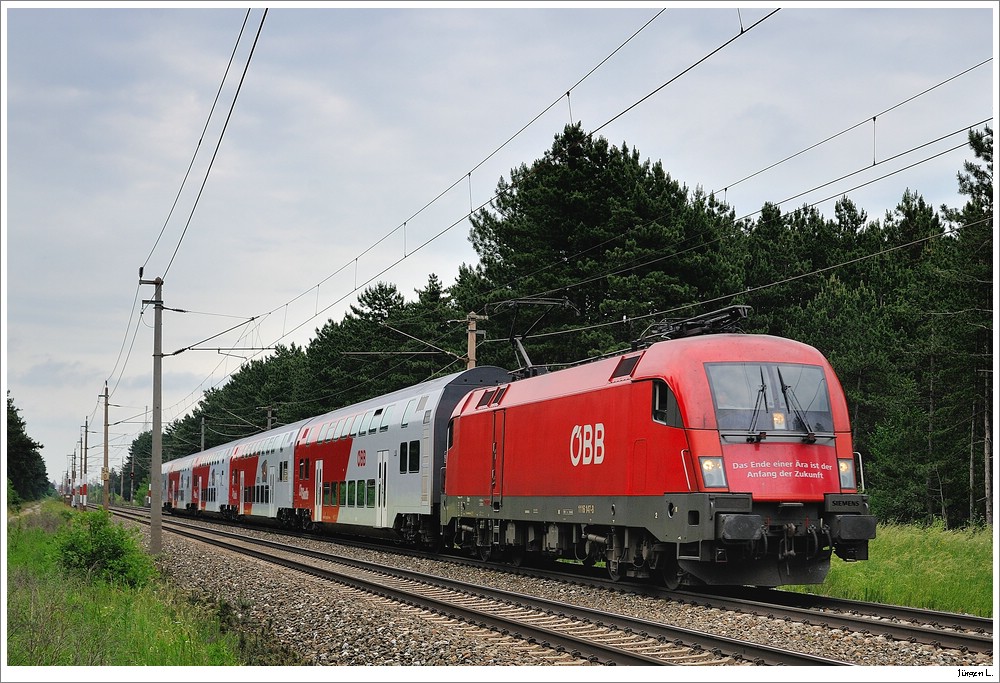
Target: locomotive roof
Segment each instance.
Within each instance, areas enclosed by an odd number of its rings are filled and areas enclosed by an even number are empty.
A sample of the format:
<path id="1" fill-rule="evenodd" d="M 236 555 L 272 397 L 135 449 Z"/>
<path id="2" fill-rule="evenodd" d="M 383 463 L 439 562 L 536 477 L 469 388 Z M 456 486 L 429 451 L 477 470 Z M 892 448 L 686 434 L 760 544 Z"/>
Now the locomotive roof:
<path id="1" fill-rule="evenodd" d="M 823 355 L 815 348 L 801 342 L 777 336 L 735 333 L 688 337 L 657 342 L 647 348 L 513 382 L 503 394 L 499 406 L 509 406 L 590 391 L 621 381 L 663 378 L 669 381 L 685 377 L 690 378 L 693 371 L 703 374 L 701 367 L 706 362 L 779 362 L 819 365 L 829 369 L 829 365 Z M 455 413 L 476 408 L 482 391 L 474 391 L 456 409 Z"/>

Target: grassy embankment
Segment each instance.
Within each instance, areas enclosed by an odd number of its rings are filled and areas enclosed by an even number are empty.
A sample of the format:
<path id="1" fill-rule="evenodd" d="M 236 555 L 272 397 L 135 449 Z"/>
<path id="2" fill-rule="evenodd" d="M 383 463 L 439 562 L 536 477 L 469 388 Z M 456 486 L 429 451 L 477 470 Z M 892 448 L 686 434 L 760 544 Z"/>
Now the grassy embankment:
<path id="1" fill-rule="evenodd" d="M 220 666 L 300 663 L 290 651 L 268 645 L 259 629 L 245 625 L 236 606 L 209 602 L 174 591 L 162 580 L 149 557 L 142 551 L 139 540 L 101 524 L 72 528 L 69 519 L 82 516 L 56 500 L 43 502 L 39 511 L 26 513 L 8 522 L 7 551 L 7 626 L 8 666 Z M 113 560 L 97 569 L 93 559 L 67 556 L 67 534 L 76 545 L 91 545 L 88 550 L 113 556 Z"/>
<path id="2" fill-rule="evenodd" d="M 869 560 L 847 563 L 834 556 L 826 582 L 818 586 L 790 587 L 794 590 L 862 601 L 876 602 L 992 617 L 994 608 L 993 592 L 993 527 L 953 530 L 947 530 L 940 524 L 928 526 L 887 524 L 878 526 L 876 539 L 869 543 Z"/>

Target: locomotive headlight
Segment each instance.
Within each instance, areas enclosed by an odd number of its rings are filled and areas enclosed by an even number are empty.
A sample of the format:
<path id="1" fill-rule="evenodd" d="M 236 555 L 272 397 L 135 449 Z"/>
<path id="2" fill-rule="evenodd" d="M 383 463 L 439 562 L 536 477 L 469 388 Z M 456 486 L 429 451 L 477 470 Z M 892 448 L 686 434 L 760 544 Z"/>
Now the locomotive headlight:
<path id="1" fill-rule="evenodd" d="M 727 486 L 722 457 L 701 457 L 699 458 L 703 481 L 706 488 L 723 488 Z"/>
<path id="2" fill-rule="evenodd" d="M 856 481 L 854 461 L 850 459 L 839 459 L 838 462 L 840 485 L 841 489 L 856 489 Z"/>

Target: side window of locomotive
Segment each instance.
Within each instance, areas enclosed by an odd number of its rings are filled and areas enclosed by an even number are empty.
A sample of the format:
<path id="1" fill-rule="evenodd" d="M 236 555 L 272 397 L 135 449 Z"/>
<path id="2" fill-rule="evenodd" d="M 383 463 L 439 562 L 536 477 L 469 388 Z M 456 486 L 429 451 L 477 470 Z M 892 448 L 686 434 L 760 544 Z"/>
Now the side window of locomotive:
<path id="1" fill-rule="evenodd" d="M 454 444 L 454 419 L 449 421 L 447 431 L 447 443 L 446 450 L 450 450 Z"/>
<path id="2" fill-rule="evenodd" d="M 415 472 L 419 471 L 420 457 L 420 444 L 419 440 L 414 440 L 409 442 L 409 472 Z"/>
<path id="3" fill-rule="evenodd" d="M 408 444 L 405 442 L 401 442 L 399 448 L 399 472 L 402 474 L 407 472 L 408 462 Z"/>
<path id="4" fill-rule="evenodd" d="M 654 421 L 670 426 L 679 428 L 683 427 L 678 405 L 675 394 L 667 384 L 661 380 L 653 380 L 652 415 Z"/>

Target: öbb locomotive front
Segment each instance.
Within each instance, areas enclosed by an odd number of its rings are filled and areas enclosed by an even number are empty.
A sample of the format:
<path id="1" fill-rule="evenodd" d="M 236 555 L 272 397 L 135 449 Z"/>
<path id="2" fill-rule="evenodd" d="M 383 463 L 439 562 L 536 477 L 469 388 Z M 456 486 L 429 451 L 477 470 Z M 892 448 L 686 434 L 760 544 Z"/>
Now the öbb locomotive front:
<path id="1" fill-rule="evenodd" d="M 840 383 L 826 359 L 815 348 L 787 339 L 763 335 L 717 334 L 657 342 L 643 350 L 498 386 L 473 390 L 456 408 L 450 426 L 441 522 L 455 542 L 484 557 L 497 556 L 517 562 L 534 555 L 576 558 L 587 563 L 606 562 L 611 577 L 654 577 L 673 587 L 683 584 L 777 585 L 822 583 L 828 571 L 832 551 L 847 561 L 867 559 L 868 541 L 875 537 L 875 520 L 868 512 L 868 497 L 858 492 L 848 413 Z"/>

